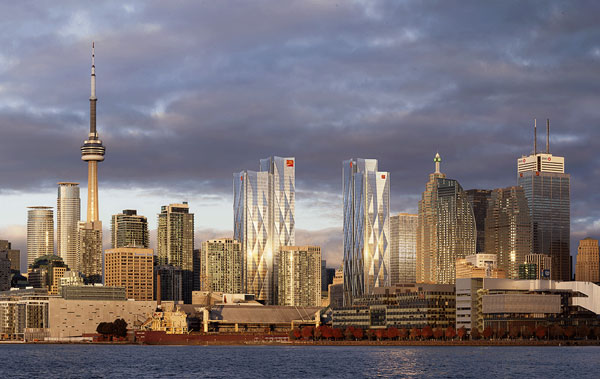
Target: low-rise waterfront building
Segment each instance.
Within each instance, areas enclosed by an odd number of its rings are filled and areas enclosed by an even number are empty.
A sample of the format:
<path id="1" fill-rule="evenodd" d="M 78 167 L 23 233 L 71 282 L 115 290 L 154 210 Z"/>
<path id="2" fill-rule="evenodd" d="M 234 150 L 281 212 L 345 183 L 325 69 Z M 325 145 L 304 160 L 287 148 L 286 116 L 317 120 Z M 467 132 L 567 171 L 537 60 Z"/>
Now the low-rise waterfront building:
<path id="1" fill-rule="evenodd" d="M 480 332 L 489 327 L 507 331 L 511 328 L 546 326 L 553 324 L 564 326 L 586 325 L 591 326 L 600 325 L 600 286 L 591 283 L 563 282 L 547 280 L 520 280 L 485 278 L 475 278 L 473 279 L 458 279 L 456 285 L 456 329 L 463 327 L 469 331 L 476 328 Z"/>
<path id="2" fill-rule="evenodd" d="M 386 328 L 390 327 L 403 328 L 422 327 L 427 326 L 444 328 L 450 326 L 454 326 L 456 314 L 454 285 L 448 284 L 425 284 L 421 283 L 415 284 L 399 284 L 393 287 L 386 287 L 378 288 L 373 295 L 365 296 L 354 300 L 352 306 L 344 306 L 333 309 L 333 326 L 344 328 L 350 326 L 365 328 Z"/>

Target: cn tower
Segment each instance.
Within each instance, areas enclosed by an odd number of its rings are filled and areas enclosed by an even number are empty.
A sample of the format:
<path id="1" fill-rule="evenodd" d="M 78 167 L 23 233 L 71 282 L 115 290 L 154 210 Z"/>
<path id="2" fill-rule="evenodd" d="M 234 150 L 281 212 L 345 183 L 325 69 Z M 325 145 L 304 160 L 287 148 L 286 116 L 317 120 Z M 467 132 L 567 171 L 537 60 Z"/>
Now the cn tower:
<path id="1" fill-rule="evenodd" d="M 102 224 L 99 219 L 98 190 L 97 172 L 98 162 L 104 161 L 105 148 L 98 136 L 96 128 L 96 106 L 97 100 L 95 90 L 96 86 L 95 65 L 95 56 L 94 43 L 92 43 L 91 89 L 90 104 L 90 129 L 88 137 L 81 148 L 82 160 L 88 163 L 88 187 L 87 222 L 80 222 L 78 227 L 79 241 L 79 246 L 77 258 L 75 264 L 71 269 L 82 273 L 87 283 L 102 283 Z"/>
<path id="2" fill-rule="evenodd" d="M 94 222 L 99 220 L 98 191 L 97 171 L 98 163 L 104 161 L 105 149 L 102 142 L 98 137 L 96 126 L 96 105 L 97 101 L 96 94 L 95 55 L 95 49 L 93 41 L 92 46 L 91 86 L 91 95 L 89 99 L 90 103 L 90 129 L 88 139 L 85 140 L 81 150 L 82 160 L 88 162 L 88 189 L 87 222 Z"/>

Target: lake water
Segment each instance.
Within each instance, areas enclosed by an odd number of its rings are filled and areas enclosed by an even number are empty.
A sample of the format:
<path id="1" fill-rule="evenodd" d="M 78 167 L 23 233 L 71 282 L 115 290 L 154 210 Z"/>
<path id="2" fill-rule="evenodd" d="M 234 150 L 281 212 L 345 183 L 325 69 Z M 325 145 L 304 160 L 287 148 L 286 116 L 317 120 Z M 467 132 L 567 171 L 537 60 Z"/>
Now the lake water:
<path id="1" fill-rule="evenodd" d="M 181 378 L 196 377 L 231 378 L 284 377 L 301 378 L 324 377 L 409 377 L 470 378 L 493 377 L 562 378 L 600 378 L 600 347 L 425 347 L 319 346 L 165 346 L 107 345 L 0 345 L 0 378 L 58 377 L 63 378 L 139 378 L 174 377 Z"/>

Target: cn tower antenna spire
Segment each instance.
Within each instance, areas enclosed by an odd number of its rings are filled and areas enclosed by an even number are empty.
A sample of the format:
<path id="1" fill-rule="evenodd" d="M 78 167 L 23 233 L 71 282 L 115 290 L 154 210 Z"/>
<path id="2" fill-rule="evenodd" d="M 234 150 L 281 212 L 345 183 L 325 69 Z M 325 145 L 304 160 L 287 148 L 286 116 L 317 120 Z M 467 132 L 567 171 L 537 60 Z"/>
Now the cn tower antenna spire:
<path id="1" fill-rule="evenodd" d="M 92 42 L 92 55 L 91 76 L 91 93 L 90 100 L 95 100 L 96 98 L 96 88 L 95 67 L 95 44 L 96 43 Z"/>

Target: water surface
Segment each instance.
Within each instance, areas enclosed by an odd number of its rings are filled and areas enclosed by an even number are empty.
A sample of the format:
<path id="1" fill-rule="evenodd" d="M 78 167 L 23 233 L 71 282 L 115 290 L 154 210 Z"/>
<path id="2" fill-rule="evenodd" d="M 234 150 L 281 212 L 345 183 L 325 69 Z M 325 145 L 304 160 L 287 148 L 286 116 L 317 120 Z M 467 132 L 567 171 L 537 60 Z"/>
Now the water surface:
<path id="1" fill-rule="evenodd" d="M 52 378 L 130 378 L 134 377 L 157 378 L 168 377 L 187 378 L 191 377 L 228 378 L 237 377 L 246 378 L 269 377 L 273 378 L 352 377 L 389 377 L 486 378 L 499 377 L 556 378 L 561 377 L 600 378 L 600 347 L 466 347 L 341 346 L 149 346 L 127 345 L 14 345 L 0 345 L 2 360 L 0 367 L 0 377 L 23 378 L 41 377 Z"/>

